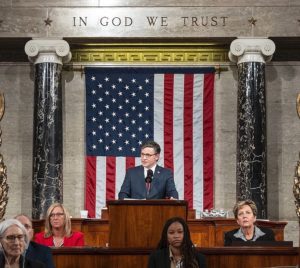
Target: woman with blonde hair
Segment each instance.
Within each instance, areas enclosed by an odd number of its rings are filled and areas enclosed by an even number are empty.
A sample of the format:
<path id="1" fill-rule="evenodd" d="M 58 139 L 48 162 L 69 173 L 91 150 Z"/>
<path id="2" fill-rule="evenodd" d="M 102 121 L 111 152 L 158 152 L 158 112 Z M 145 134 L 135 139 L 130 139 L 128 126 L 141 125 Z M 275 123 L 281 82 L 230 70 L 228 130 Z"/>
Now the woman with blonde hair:
<path id="1" fill-rule="evenodd" d="M 45 223 L 45 231 L 35 235 L 35 242 L 43 245 L 56 247 L 60 247 L 64 246 L 67 247 L 80 246 L 84 246 L 84 238 L 83 233 L 79 232 L 72 232 L 71 227 L 71 221 L 69 213 L 63 205 L 59 203 L 53 203 L 48 209 L 46 214 Z"/>

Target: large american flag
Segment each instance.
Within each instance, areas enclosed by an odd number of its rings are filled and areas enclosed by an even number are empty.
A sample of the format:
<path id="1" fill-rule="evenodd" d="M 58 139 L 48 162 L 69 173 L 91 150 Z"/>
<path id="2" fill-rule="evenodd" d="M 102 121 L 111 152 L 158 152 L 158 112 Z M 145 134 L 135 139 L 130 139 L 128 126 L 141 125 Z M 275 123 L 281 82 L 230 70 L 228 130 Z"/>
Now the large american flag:
<path id="1" fill-rule="evenodd" d="M 158 164 L 173 170 L 175 183 L 179 194 L 179 199 L 187 200 L 190 208 L 199 212 L 213 207 L 213 141 L 214 89 L 214 68 L 172 68 L 112 67 L 94 68 L 85 68 L 86 88 L 86 183 L 85 206 L 89 213 L 89 217 L 100 217 L 101 209 L 106 206 L 106 201 L 116 199 L 125 175 L 126 169 L 140 164 L 140 145 L 147 140 L 154 140 L 160 144 L 162 150 Z"/>

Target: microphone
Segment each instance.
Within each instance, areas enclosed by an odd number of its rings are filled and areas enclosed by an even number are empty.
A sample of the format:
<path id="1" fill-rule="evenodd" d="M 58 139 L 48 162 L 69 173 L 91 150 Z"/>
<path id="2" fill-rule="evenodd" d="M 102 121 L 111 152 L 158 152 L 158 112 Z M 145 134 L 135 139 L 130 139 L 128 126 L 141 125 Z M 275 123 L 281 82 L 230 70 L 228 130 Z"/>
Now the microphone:
<path id="1" fill-rule="evenodd" d="M 148 169 L 147 174 L 145 179 L 147 191 L 147 199 L 148 197 L 151 185 L 153 178 L 153 171 L 150 169 Z"/>

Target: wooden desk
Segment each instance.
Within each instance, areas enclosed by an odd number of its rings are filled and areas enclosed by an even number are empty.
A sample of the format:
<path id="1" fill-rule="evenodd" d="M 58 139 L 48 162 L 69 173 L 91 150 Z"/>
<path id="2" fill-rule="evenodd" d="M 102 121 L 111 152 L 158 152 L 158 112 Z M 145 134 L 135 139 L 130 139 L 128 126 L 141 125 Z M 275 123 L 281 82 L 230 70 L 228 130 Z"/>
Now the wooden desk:
<path id="1" fill-rule="evenodd" d="M 188 223 L 193 243 L 200 247 L 222 247 L 224 242 L 224 233 L 238 227 L 235 219 L 213 218 L 215 219 L 188 219 L 187 222 Z M 109 220 L 93 219 L 84 219 L 72 218 L 72 229 L 83 232 L 85 235 L 85 239 L 86 245 L 98 247 L 107 247 L 109 240 Z M 258 220 L 256 225 L 270 228 L 274 231 L 276 240 L 280 241 L 284 240 L 284 229 L 287 223 L 282 221 L 262 221 Z M 40 232 L 44 227 L 44 220 L 33 220 L 33 226 L 36 232 Z"/>
<path id="2" fill-rule="evenodd" d="M 212 268 L 257 268 L 277 266 L 295 266 L 298 262 L 298 248 L 294 247 L 217 247 L 215 248 L 198 248 L 198 250 L 206 256 L 207 267 Z M 121 249 L 99 248 L 61 248 L 57 249 L 52 249 L 54 261 L 56 268 L 81 268 L 85 267 L 102 268 L 130 268 L 134 267 L 143 268 L 147 268 L 148 257 L 152 250 L 150 249 Z"/>

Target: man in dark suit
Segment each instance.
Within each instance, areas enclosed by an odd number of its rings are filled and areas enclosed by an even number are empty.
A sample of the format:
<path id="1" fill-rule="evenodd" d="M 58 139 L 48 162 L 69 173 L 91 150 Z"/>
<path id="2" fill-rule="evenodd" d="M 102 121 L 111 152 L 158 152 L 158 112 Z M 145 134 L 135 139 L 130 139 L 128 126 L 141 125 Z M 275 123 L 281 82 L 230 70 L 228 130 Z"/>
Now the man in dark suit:
<path id="1" fill-rule="evenodd" d="M 159 158 L 161 150 L 159 144 L 153 141 L 147 141 L 142 145 L 141 150 L 141 165 L 127 170 L 124 181 L 121 187 L 118 197 L 121 199 L 127 198 L 138 199 L 178 199 L 178 193 L 175 186 L 173 175 L 172 171 L 156 164 Z"/>
<path id="2" fill-rule="evenodd" d="M 45 264 L 47 268 L 55 268 L 52 258 L 52 253 L 50 248 L 43 245 L 41 245 L 32 241 L 30 241 L 28 248 L 26 249 L 26 253 L 25 255 L 28 259 L 33 260 L 37 260 Z M 28 216 L 21 214 L 15 217 L 15 218 L 23 224 L 27 231 L 29 236 L 29 239 L 32 240 L 33 234 L 34 236 L 34 231 L 32 227 L 32 222 L 31 220 Z"/>

